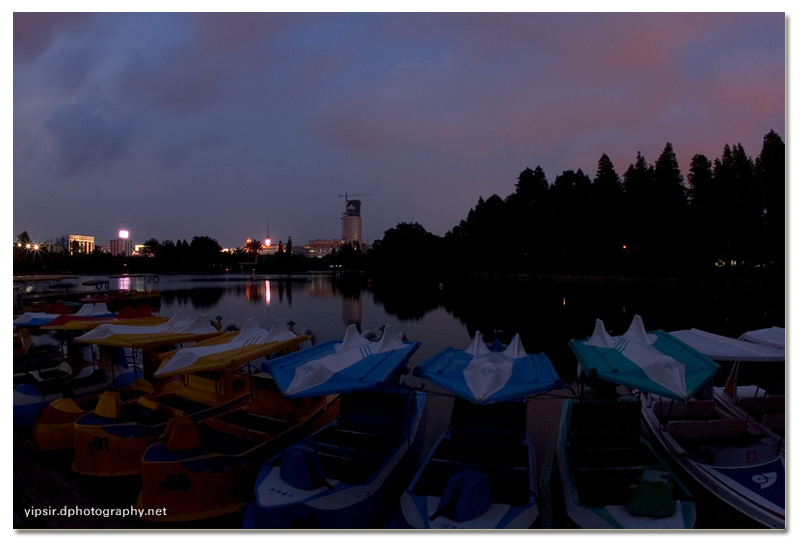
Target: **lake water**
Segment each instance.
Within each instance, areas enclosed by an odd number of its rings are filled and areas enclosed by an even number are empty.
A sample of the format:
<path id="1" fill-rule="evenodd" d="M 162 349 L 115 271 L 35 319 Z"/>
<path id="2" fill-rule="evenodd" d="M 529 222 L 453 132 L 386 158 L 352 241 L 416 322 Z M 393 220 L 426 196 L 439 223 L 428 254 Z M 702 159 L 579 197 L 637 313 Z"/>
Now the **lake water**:
<path id="1" fill-rule="evenodd" d="M 289 320 L 311 329 L 317 342 L 341 339 L 348 324 L 355 324 L 363 331 L 391 324 L 422 345 L 410 361 L 412 367 L 446 347 L 467 348 L 477 330 L 490 342 L 496 333 L 504 343 L 518 332 L 527 352 L 547 353 L 566 385 L 574 381 L 577 362 L 568 347 L 568 340 L 591 335 L 596 317 L 603 319 L 610 334 L 623 334 L 635 314 L 641 315 L 648 330 L 701 329 L 735 337 L 751 329 L 785 325 L 784 285 L 764 285 L 756 282 L 730 287 L 668 283 L 598 284 L 565 281 L 561 279 L 520 279 L 497 276 L 455 277 L 425 281 L 373 279 L 362 275 L 305 274 L 289 276 L 253 275 L 208 276 L 198 275 L 161 275 L 157 277 L 110 278 L 108 289 L 159 290 L 161 294 L 160 316 L 170 317 L 180 310 L 189 310 L 197 315 L 220 316 L 240 326 L 249 318 L 255 318 L 262 328 L 269 329 L 275 320 Z M 540 465 L 551 453 L 560 415 L 561 398 L 573 395 L 569 388 L 529 403 L 530 429 Z M 431 385 L 424 386 L 439 395 L 430 397 L 430 418 L 426 434 L 429 444 L 447 424 L 453 399 Z M 737 521 L 711 519 L 699 509 L 698 527 L 737 527 Z M 95 289 L 81 285 L 89 276 L 74 280 L 76 287 L 91 293 Z M 408 375 L 407 383 L 421 387 L 421 380 Z"/>

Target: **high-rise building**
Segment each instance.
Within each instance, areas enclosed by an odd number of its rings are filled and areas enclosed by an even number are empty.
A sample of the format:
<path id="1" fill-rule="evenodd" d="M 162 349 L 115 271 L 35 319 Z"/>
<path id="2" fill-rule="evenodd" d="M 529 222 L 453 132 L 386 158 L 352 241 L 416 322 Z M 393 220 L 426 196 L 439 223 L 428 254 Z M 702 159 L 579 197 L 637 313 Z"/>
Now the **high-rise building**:
<path id="1" fill-rule="evenodd" d="M 341 239 L 327 240 L 316 239 L 309 242 L 304 249 L 305 254 L 309 257 L 320 258 L 331 254 L 335 250 L 337 250 L 344 245 L 345 241 Z"/>
<path id="2" fill-rule="evenodd" d="M 62 248 L 71 255 L 78 253 L 85 254 L 89 254 L 93 252 L 95 248 L 95 236 L 71 234 L 56 237 L 55 241 L 55 245 Z"/>
<path id="3" fill-rule="evenodd" d="M 360 207 L 361 203 L 360 200 L 346 200 L 346 206 L 345 211 L 342 216 L 342 239 L 348 244 L 357 244 L 360 249 L 361 237 L 362 232 L 361 225 Z"/>
<path id="4" fill-rule="evenodd" d="M 134 245 L 133 240 L 123 239 L 112 239 L 110 242 L 110 254 L 118 256 L 129 256 L 133 255 Z"/>

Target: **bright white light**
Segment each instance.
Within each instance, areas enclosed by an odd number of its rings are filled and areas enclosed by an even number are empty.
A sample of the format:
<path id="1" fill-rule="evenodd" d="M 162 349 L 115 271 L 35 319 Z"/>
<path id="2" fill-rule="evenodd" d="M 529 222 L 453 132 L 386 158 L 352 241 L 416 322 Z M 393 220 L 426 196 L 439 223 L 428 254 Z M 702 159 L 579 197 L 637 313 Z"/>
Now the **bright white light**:
<path id="1" fill-rule="evenodd" d="M 120 230 L 118 234 L 119 238 L 122 239 L 127 239 L 129 238 L 129 234 L 128 230 Z"/>
<path id="2" fill-rule="evenodd" d="M 268 237 L 267 239 L 266 237 L 264 245 L 267 247 L 269 247 L 271 245 L 271 241 Z"/>

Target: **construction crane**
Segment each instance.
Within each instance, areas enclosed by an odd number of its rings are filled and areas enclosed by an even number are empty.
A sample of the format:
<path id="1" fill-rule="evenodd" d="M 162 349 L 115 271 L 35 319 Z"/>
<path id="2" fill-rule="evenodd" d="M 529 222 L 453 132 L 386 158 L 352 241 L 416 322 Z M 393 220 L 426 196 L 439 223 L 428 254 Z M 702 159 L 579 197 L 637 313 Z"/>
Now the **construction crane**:
<path id="1" fill-rule="evenodd" d="M 349 199 L 348 197 L 368 196 L 373 195 L 375 194 L 356 194 L 350 195 L 347 193 L 338 196 L 341 198 L 344 197 L 346 201 L 346 203 Z"/>

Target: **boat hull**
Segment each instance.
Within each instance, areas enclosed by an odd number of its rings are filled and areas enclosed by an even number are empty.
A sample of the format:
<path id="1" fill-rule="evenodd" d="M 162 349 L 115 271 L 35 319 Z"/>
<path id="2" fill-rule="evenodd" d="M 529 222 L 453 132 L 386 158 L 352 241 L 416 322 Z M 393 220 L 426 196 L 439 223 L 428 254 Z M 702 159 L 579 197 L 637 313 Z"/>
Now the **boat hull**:
<path id="1" fill-rule="evenodd" d="M 689 529 L 694 527 L 696 520 L 695 503 L 686 489 L 644 438 L 639 435 L 641 415 L 638 403 L 622 400 L 579 401 L 570 398 L 563 403 L 561 424 L 556 446 L 557 466 L 562 488 L 566 514 L 574 526 L 581 529 Z M 672 512 L 658 516 L 636 514 L 628 507 L 635 500 L 634 490 L 641 486 L 645 471 L 656 471 L 648 475 L 661 476 L 668 475 L 673 499 L 660 506 L 667 513 L 671 502 Z M 609 425 L 603 426 L 603 419 Z"/>
<path id="2" fill-rule="evenodd" d="M 143 455 L 141 464 L 142 488 L 137 501 L 138 507 L 146 509 L 161 509 L 166 515 L 152 518 L 154 522 L 190 521 L 219 516 L 240 511 L 252 497 L 254 481 L 262 464 L 283 447 L 333 420 L 339 410 L 335 395 L 317 400 L 292 422 L 274 421 L 280 432 L 259 435 L 257 431 L 243 430 L 239 433 L 229 428 L 228 433 L 219 436 L 229 453 L 202 447 L 179 451 L 169 451 L 164 441 L 150 446 Z M 201 434 L 208 438 L 215 430 L 210 426 L 200 422 Z M 246 416 L 269 420 L 263 416 L 247 413 Z M 242 408 L 232 413 L 243 413 Z"/>
<path id="3" fill-rule="evenodd" d="M 61 398 L 44 407 L 34 424 L 32 430 L 32 438 L 35 445 L 41 450 L 65 450 L 74 448 L 74 425 L 77 420 L 93 408 L 82 406 L 70 399 Z"/>
<path id="4" fill-rule="evenodd" d="M 386 437 L 357 432 L 345 440 L 341 418 L 302 442 L 319 453 L 329 487 L 322 485 L 305 489 L 290 484 L 281 477 L 280 456 L 264 464 L 256 481 L 254 501 L 249 505 L 243 523 L 243 528 L 271 528 L 275 529 L 298 528 L 359 529 L 380 527 L 391 514 L 400 493 L 413 472 L 420 457 L 426 412 L 426 397 L 421 391 L 407 394 L 379 394 L 410 399 L 413 409 L 406 422 L 396 423 L 401 435 L 391 439 L 391 447 L 387 447 Z M 360 443 L 357 447 L 351 440 L 356 440 Z"/>
<path id="5" fill-rule="evenodd" d="M 75 455 L 72 467 L 73 471 L 87 476 L 127 476 L 140 474 L 142 457 L 148 446 L 157 440 L 163 433 L 172 414 L 165 412 L 151 411 L 137 407 L 137 416 L 131 420 L 126 413 L 119 419 L 102 417 L 92 412 L 85 415 L 77 420 L 74 427 L 75 441 Z M 246 402 L 247 398 L 246 394 L 215 406 L 194 402 L 181 398 L 176 394 L 163 394 L 152 398 L 164 406 L 169 407 L 178 400 L 182 401 L 180 407 L 185 408 L 185 403 L 190 403 L 192 408 L 186 413 L 194 419 L 209 417 Z"/>
<path id="6" fill-rule="evenodd" d="M 666 425 L 658 419 L 658 396 L 647 396 L 642 409 L 647 432 L 688 476 L 712 495 L 755 522 L 768 528 L 785 529 L 785 457 L 781 442 L 773 441 L 756 423 L 743 420 L 725 411 L 718 404 L 713 420 L 685 420 L 668 422 Z M 735 427 L 740 431 L 736 434 L 726 434 L 726 429 Z M 690 434 L 695 428 L 705 433 L 699 434 Z M 679 431 L 684 424 L 687 430 Z"/>
<path id="7" fill-rule="evenodd" d="M 54 401 L 63 398 L 65 390 L 70 390 L 74 396 L 85 396 L 94 395 L 108 389 L 120 389 L 131 385 L 137 377 L 133 371 L 124 371 L 117 374 L 113 380 L 101 372 L 87 368 L 85 376 L 79 373 L 77 377 L 71 381 L 66 381 L 54 387 L 48 387 L 44 392 L 35 384 L 21 384 L 14 387 L 13 400 L 13 427 L 24 427 L 29 428 L 33 426 L 45 407 Z"/>
<path id="8" fill-rule="evenodd" d="M 535 527 L 539 517 L 539 506 L 536 498 L 537 488 L 534 452 L 526 432 L 526 403 L 510 402 L 479 407 L 457 397 L 450 428 L 437 438 L 433 448 L 402 495 L 399 508 L 391 522 L 391 527 L 407 529 L 525 529 Z M 459 515 L 456 508 L 451 510 L 443 509 L 443 497 L 448 496 L 448 490 L 464 473 L 464 469 L 471 472 L 466 480 L 472 479 L 484 487 L 473 495 L 465 488 L 459 493 L 466 501 L 468 515 Z M 470 506 L 476 504 L 483 504 L 479 509 Z M 504 429 L 509 422 L 513 422 L 508 429 Z"/>

